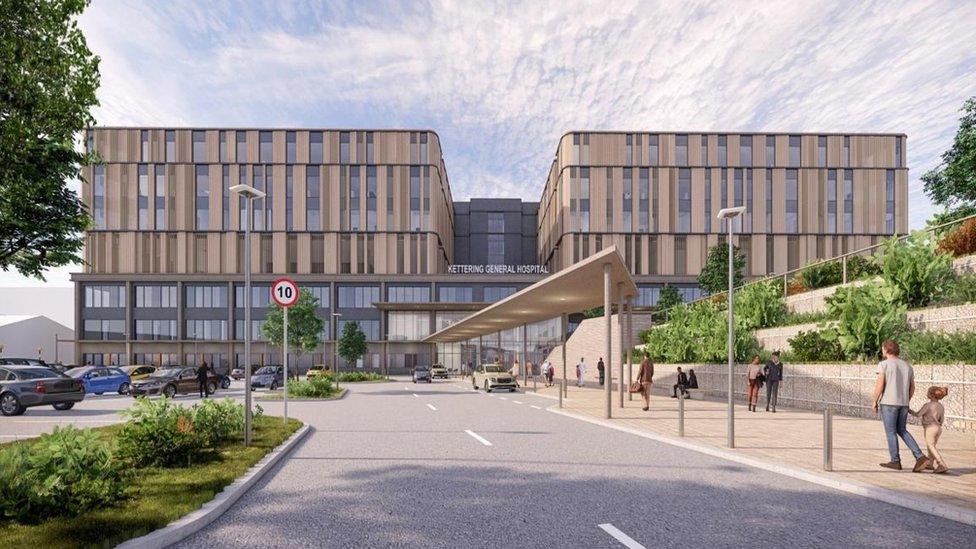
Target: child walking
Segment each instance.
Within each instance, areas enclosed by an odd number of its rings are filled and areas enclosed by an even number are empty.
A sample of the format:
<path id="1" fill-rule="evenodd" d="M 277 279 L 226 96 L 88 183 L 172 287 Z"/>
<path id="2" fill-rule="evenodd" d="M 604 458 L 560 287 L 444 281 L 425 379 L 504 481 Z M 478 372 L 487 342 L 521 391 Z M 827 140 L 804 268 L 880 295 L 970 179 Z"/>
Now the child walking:
<path id="1" fill-rule="evenodd" d="M 948 394 L 948 387 L 931 386 L 927 392 L 927 396 L 930 400 L 917 411 L 910 411 L 911 414 L 921 419 L 924 430 L 924 435 L 929 457 L 935 468 L 933 473 L 942 474 L 947 473 L 949 469 L 938 449 L 937 444 L 941 434 L 944 417 L 944 407 L 940 401 Z"/>

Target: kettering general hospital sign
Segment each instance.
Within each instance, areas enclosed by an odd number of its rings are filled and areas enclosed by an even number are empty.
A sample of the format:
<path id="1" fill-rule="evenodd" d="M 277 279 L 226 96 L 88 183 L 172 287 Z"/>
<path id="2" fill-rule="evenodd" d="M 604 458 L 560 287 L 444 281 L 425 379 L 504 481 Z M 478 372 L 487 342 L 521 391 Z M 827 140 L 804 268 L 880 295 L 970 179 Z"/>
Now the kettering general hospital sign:
<path id="1" fill-rule="evenodd" d="M 473 265 L 466 264 L 456 264 L 448 266 L 448 273 L 453 274 L 549 274 L 548 267 L 541 265 Z"/>

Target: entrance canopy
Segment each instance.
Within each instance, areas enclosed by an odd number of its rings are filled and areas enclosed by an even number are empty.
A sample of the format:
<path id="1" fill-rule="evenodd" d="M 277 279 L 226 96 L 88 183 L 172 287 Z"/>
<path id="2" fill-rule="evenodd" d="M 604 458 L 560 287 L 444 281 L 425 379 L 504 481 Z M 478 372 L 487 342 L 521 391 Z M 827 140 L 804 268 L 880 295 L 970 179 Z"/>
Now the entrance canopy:
<path id="1" fill-rule="evenodd" d="M 611 304 L 618 301 L 618 288 L 624 299 L 637 296 L 637 289 L 626 265 L 615 247 L 610 247 L 568 268 L 562 270 L 427 337 L 422 341 L 434 343 L 451 343 L 464 341 L 484 335 L 558 317 L 559 316 L 605 305 L 605 282 L 609 282 Z M 609 280 L 604 280 L 604 265 L 609 265 Z"/>

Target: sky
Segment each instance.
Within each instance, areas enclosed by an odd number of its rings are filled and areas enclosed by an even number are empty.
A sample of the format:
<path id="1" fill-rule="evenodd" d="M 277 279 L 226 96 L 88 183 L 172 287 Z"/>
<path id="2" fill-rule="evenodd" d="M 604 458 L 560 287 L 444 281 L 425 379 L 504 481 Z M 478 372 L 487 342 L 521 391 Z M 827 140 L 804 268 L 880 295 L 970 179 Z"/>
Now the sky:
<path id="1" fill-rule="evenodd" d="M 937 165 L 956 132 L 962 101 L 976 94 L 976 1 L 862 1 L 578 2 L 574 1 L 505 3 L 462 1 L 400 2 L 140 2 L 95 0 L 79 21 L 91 49 L 101 57 L 101 84 L 96 119 L 101 125 L 334 127 L 341 128 L 431 128 L 440 135 L 454 200 L 499 196 L 538 200 L 560 135 L 570 130 L 848 132 L 894 132 L 908 134 L 910 226 L 917 229 L 937 210 L 924 196 L 919 176 Z M 67 285 L 73 266 L 49 271 L 47 285 Z M 41 284 L 0 271 L 0 287 Z"/>

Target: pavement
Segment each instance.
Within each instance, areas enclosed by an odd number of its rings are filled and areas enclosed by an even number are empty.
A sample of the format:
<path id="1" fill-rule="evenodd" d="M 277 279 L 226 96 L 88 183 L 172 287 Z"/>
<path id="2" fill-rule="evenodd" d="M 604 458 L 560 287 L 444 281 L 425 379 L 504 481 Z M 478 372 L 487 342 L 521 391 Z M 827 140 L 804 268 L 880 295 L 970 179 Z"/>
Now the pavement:
<path id="1" fill-rule="evenodd" d="M 375 547 L 398 546 L 437 547 L 694 547 L 711 546 L 810 547 L 814 546 L 897 547 L 935 543 L 945 547 L 971 547 L 976 534 L 974 527 L 854 495 L 549 412 L 555 401 L 540 395 L 475 392 L 455 380 L 416 385 L 406 382 L 348 385 L 351 394 L 339 401 L 290 403 L 289 411 L 315 429 L 302 444 L 221 517 L 178 547 Z M 280 412 L 280 403 L 261 403 L 269 415 Z"/>

